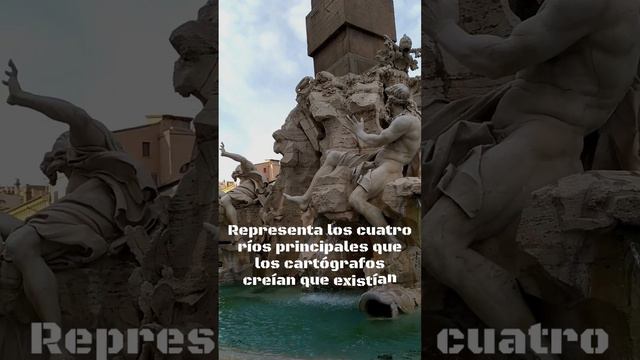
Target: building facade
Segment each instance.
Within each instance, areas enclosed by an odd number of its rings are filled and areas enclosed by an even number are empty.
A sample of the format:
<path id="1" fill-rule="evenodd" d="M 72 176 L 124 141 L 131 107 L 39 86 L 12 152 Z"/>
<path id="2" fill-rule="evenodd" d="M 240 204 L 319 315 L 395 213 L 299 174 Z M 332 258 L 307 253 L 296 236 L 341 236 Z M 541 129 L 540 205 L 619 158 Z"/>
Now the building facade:
<path id="1" fill-rule="evenodd" d="M 4 186 L 0 187 L 0 212 L 5 212 L 19 219 L 23 220 L 32 215 L 39 210 L 44 208 L 52 202 L 49 186 L 41 185 L 31 185 L 29 184 L 23 185 L 17 180 L 15 185 L 9 186 Z"/>
<path id="2" fill-rule="evenodd" d="M 275 181 L 280 172 L 280 163 L 278 160 L 270 159 L 261 163 L 255 164 L 256 169 L 266 178 L 267 182 Z"/>
<path id="3" fill-rule="evenodd" d="M 182 177 L 184 168 L 191 160 L 195 138 L 195 134 L 191 127 L 192 118 L 169 115 L 151 115 L 146 117 L 148 122 L 144 125 L 113 131 L 114 135 L 128 154 L 140 162 L 152 176 L 158 187 L 163 193 L 170 194 L 171 188 L 175 186 Z M 59 174 L 57 186 L 33 185 L 21 185 L 18 180 L 13 186 L 0 186 L 0 212 L 5 212 L 19 219 L 23 220 L 49 205 L 65 195 L 67 180 L 63 174 Z"/>
<path id="4" fill-rule="evenodd" d="M 124 148 L 127 153 L 139 161 L 150 173 L 159 188 L 175 183 L 182 177 L 182 169 L 190 162 L 195 140 L 195 134 L 191 127 L 192 118 L 169 115 L 148 115 L 147 124 L 140 126 L 114 131 L 114 135 Z"/>

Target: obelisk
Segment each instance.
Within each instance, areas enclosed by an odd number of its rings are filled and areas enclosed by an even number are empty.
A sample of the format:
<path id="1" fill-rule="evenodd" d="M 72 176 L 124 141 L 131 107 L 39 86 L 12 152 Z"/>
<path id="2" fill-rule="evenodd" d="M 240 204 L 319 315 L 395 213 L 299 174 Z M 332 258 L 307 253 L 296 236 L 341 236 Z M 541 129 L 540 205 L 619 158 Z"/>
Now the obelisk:
<path id="1" fill-rule="evenodd" d="M 396 33 L 393 0 L 311 0 L 313 10 L 306 16 L 308 55 L 314 58 L 314 72 L 327 71 L 337 76 L 349 73 L 360 74 L 377 64 L 375 58 L 376 52 L 384 47 L 384 34 L 396 40 Z"/>

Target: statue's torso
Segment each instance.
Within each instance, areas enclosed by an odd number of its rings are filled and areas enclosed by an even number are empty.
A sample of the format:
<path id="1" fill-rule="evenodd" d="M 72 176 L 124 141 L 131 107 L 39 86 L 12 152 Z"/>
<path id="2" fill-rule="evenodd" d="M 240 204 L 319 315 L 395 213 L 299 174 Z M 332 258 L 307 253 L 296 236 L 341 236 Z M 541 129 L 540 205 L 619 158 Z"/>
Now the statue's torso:
<path id="1" fill-rule="evenodd" d="M 380 151 L 376 157 L 377 162 L 388 160 L 391 160 L 397 162 L 403 166 L 409 164 L 413 159 L 419 150 L 421 141 L 421 121 L 417 116 L 410 114 L 399 115 L 405 118 L 405 120 L 410 122 L 410 130 L 408 131 L 395 141 L 387 145 Z"/>
<path id="2" fill-rule="evenodd" d="M 629 89 L 636 75 L 638 63 L 640 59 L 640 30 L 640 0 L 611 0 L 601 19 L 602 23 L 599 29 L 576 43 L 554 58 L 521 71 L 517 76 L 510 91 L 506 94 L 499 105 L 493 120 L 494 125 L 498 128 L 504 128 L 523 122 L 540 119 L 558 120 L 579 127 L 586 134 L 602 126 L 610 116 Z"/>

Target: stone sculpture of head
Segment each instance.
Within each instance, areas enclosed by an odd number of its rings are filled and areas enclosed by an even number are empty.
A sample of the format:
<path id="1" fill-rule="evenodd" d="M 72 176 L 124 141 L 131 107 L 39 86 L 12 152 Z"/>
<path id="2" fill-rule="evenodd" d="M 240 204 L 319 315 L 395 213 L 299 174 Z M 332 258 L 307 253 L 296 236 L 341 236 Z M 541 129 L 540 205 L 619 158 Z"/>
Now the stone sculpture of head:
<path id="1" fill-rule="evenodd" d="M 399 83 L 394 85 L 390 86 L 385 89 L 385 93 L 387 97 L 387 101 L 386 105 L 388 109 L 397 114 L 400 111 L 402 111 L 407 108 L 411 101 L 411 91 L 405 84 Z"/>
<path id="2" fill-rule="evenodd" d="M 406 34 L 400 39 L 399 44 L 399 49 L 403 52 L 407 52 L 411 50 L 412 48 L 412 41 L 410 37 L 409 38 Z"/>
<path id="3" fill-rule="evenodd" d="M 236 181 L 239 179 L 245 178 L 247 175 L 243 170 L 241 165 L 238 165 L 234 170 L 231 175 L 233 180 Z"/>
<path id="4" fill-rule="evenodd" d="M 209 83 L 218 78 L 214 75 L 217 65 L 217 31 L 215 28 L 215 24 L 211 22 L 198 20 L 186 22 L 173 31 L 170 37 L 171 44 L 181 57 L 175 62 L 173 81 L 176 92 L 185 97 L 193 95 L 202 99 L 207 88 L 214 85 Z"/>
<path id="5" fill-rule="evenodd" d="M 70 136 L 69 132 L 64 132 L 55 141 L 51 151 L 45 153 L 44 158 L 41 163 L 40 166 L 41 171 L 47 176 L 51 185 L 56 185 L 58 173 L 63 173 L 69 177 L 71 169 L 68 164 L 68 159 L 67 154 L 70 147 Z"/>
<path id="6" fill-rule="evenodd" d="M 284 154 L 285 148 L 285 144 L 287 140 L 285 134 L 284 136 L 284 131 L 279 129 L 275 131 L 272 135 L 272 136 L 275 141 L 274 140 L 273 150 L 275 153 Z"/>

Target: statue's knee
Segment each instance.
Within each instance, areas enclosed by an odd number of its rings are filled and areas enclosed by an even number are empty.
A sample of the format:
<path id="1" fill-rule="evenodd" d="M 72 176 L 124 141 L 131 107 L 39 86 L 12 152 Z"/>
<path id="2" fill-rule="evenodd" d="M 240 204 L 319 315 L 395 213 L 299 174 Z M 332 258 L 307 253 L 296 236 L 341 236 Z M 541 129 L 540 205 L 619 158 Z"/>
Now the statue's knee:
<path id="1" fill-rule="evenodd" d="M 223 206 L 229 206 L 231 204 L 231 200 L 229 196 L 228 195 L 224 195 L 221 199 L 220 201 Z"/>
<path id="2" fill-rule="evenodd" d="M 361 197 L 357 192 L 352 192 L 354 193 L 351 193 L 348 199 L 350 206 L 357 210 L 359 210 L 363 208 L 363 204 L 366 200 Z"/>
<path id="3" fill-rule="evenodd" d="M 29 227 L 23 227 L 13 232 L 6 241 L 6 250 L 7 254 L 14 262 L 18 262 L 23 259 L 29 258 L 35 256 L 39 256 L 39 236 L 35 230 Z"/>
<path id="4" fill-rule="evenodd" d="M 324 164 L 327 165 L 336 166 L 339 161 L 341 154 L 339 151 L 333 150 L 331 150 L 327 152 L 326 157 Z"/>

